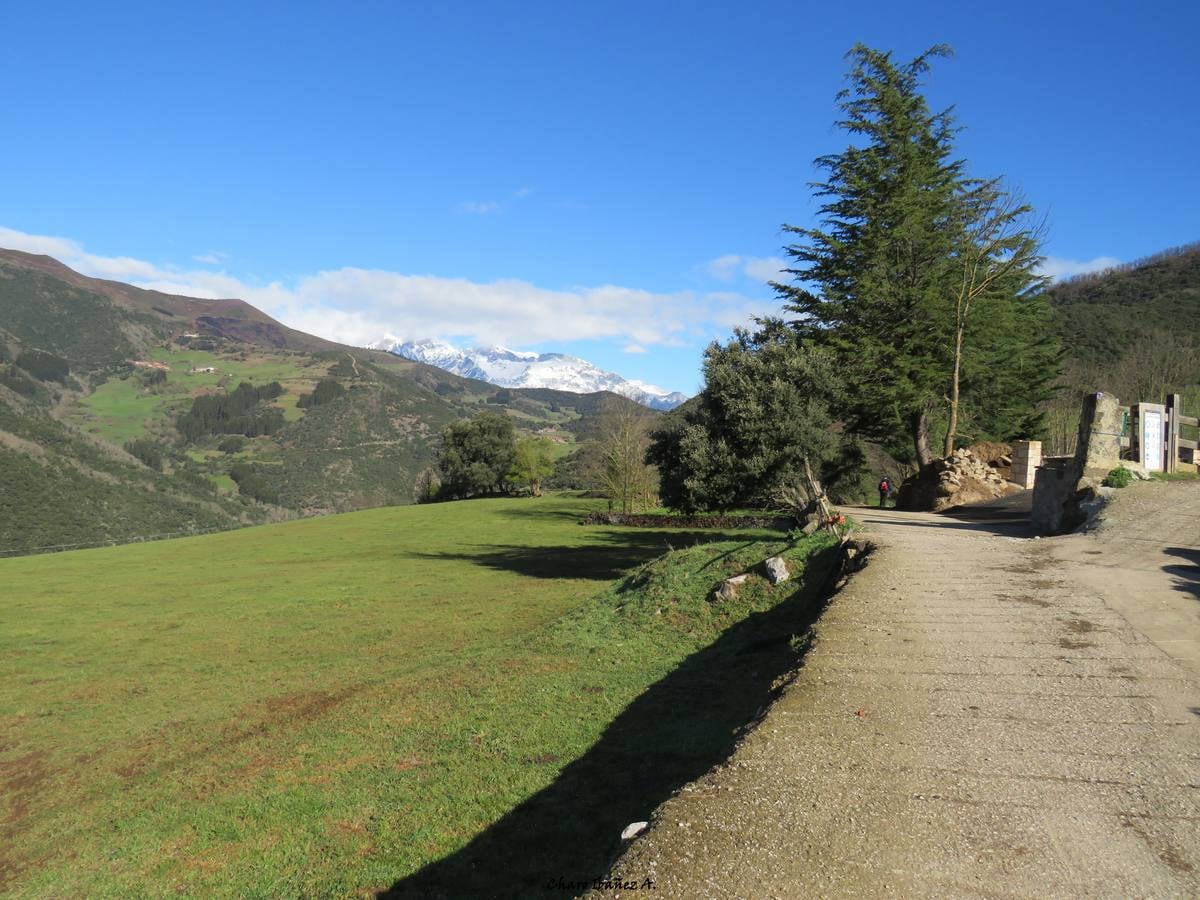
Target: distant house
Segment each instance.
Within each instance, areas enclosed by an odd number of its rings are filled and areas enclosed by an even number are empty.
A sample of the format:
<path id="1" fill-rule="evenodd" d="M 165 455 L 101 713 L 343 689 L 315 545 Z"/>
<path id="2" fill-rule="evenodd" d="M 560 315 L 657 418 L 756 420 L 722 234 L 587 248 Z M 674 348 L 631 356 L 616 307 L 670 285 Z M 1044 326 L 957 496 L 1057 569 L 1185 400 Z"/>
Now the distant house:
<path id="1" fill-rule="evenodd" d="M 134 360 L 131 364 L 137 367 L 166 372 L 170 371 L 170 367 L 165 363 L 158 361 Z"/>
<path id="2" fill-rule="evenodd" d="M 210 366 L 208 367 L 199 367 L 191 369 L 191 374 L 211 374 L 216 372 L 215 367 Z"/>

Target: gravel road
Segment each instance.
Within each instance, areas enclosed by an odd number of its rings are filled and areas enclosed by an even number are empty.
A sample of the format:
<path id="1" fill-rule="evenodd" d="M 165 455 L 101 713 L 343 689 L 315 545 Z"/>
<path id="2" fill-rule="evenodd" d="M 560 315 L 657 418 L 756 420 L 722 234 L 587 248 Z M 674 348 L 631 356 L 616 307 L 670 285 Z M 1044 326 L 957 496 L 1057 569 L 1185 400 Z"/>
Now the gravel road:
<path id="1" fill-rule="evenodd" d="M 611 876 L 639 889 L 601 892 L 606 896 L 802 898 L 829 896 L 1137 897 L 1200 896 L 1200 677 L 1168 642 L 1200 638 L 1196 511 L 1200 485 L 1139 485 L 1115 506 L 1110 526 L 1093 536 L 1032 540 L 1012 513 L 975 521 L 889 510 L 857 510 L 878 548 L 869 565 L 832 602 L 819 624 L 815 643 L 795 681 L 729 761 L 658 808 L 649 831 L 632 843 Z M 1176 614 L 1150 638 L 1137 628 L 1155 618 L 1138 609 L 1139 599 L 1160 613 L 1166 596 Z M 1128 513 L 1144 501 L 1160 524 L 1146 529 L 1146 511 Z M 1143 579 L 1121 580 L 1110 575 L 1139 570 Z"/>

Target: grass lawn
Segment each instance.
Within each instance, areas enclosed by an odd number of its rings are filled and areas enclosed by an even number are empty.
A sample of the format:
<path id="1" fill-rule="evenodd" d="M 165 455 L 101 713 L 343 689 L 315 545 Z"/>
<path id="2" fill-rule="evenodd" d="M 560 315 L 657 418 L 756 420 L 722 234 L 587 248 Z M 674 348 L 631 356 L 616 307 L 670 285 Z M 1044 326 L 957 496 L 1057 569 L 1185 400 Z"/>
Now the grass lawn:
<path id="1" fill-rule="evenodd" d="M 525 894 L 548 878 L 599 875 L 622 827 L 718 760 L 795 658 L 787 638 L 802 631 L 810 607 L 803 578 L 775 590 L 753 578 L 734 604 L 709 604 L 704 597 L 713 582 L 785 546 L 769 533 L 720 534 L 580 527 L 577 521 L 593 504 L 570 497 L 547 497 L 380 509 L 174 541 L 0 561 L 0 893 L 36 896 L 358 896 L 391 887 L 404 896 Z M 790 552 L 800 566 L 819 540 Z M 679 550 L 655 563 L 668 542 Z"/>

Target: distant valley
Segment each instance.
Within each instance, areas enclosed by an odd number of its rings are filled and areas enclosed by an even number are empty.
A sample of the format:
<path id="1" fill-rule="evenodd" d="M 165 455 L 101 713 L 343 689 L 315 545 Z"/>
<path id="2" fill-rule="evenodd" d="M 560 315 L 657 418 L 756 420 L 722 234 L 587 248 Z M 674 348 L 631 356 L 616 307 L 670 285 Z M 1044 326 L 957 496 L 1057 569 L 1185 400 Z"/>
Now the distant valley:
<path id="1" fill-rule="evenodd" d="M 433 465 L 441 430 L 450 423 L 486 410 L 508 415 L 519 433 L 547 438 L 561 458 L 595 433 L 600 408 L 634 402 L 608 390 L 575 393 L 542 387 L 507 388 L 385 352 L 347 346 L 288 328 L 242 300 L 206 300 L 176 296 L 80 275 L 50 257 L 0 249 L 0 555 L 98 543 L 226 529 L 248 524 L 412 502 L 418 476 Z"/>

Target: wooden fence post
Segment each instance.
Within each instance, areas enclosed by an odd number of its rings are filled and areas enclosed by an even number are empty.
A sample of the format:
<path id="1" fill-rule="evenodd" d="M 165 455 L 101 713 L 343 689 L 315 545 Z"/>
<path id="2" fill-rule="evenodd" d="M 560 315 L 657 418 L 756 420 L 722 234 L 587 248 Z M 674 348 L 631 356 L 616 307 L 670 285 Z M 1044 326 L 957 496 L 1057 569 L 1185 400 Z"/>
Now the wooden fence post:
<path id="1" fill-rule="evenodd" d="M 1172 473 L 1177 471 L 1180 452 L 1180 433 L 1182 409 L 1182 399 L 1180 394 L 1172 394 L 1167 397 L 1167 420 L 1165 472 Z"/>

